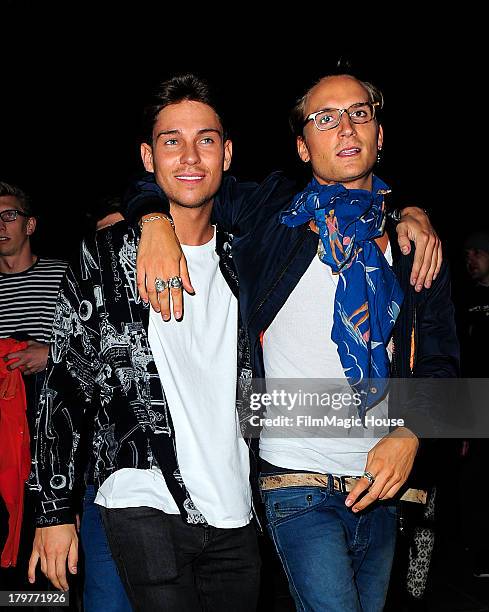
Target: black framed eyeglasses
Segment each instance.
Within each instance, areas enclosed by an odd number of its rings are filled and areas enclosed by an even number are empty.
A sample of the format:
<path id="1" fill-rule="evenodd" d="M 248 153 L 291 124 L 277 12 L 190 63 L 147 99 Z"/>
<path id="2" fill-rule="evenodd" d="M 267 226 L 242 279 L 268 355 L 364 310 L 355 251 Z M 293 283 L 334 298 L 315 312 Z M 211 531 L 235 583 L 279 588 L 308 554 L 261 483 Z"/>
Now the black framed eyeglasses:
<path id="1" fill-rule="evenodd" d="M 7 223 L 12 222 L 16 220 L 18 215 L 20 215 L 24 217 L 27 217 L 32 216 L 23 212 L 17 209 L 8 209 L 0 212 L 0 218 L 3 222 Z"/>
<path id="2" fill-rule="evenodd" d="M 380 106 L 380 102 L 360 102 L 351 105 L 350 107 L 341 109 L 333 108 L 325 108 L 310 114 L 304 121 L 304 127 L 309 121 L 313 121 L 316 128 L 321 131 L 332 129 L 339 126 L 343 113 L 347 113 L 352 123 L 359 124 L 369 123 L 375 116 L 375 110 L 377 106 Z"/>

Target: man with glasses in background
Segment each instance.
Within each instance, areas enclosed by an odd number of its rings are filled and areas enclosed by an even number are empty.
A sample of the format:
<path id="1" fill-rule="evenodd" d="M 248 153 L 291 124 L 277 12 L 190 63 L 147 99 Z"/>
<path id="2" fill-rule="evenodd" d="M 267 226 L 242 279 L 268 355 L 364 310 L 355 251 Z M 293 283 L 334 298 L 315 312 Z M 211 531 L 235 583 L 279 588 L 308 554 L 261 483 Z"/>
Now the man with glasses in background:
<path id="1" fill-rule="evenodd" d="M 36 221 L 31 204 L 25 193 L 17 187 L 0 181 L 0 337 L 4 338 L 14 335 L 19 338 L 28 337 L 28 346 L 24 351 L 6 356 L 17 361 L 9 366 L 10 369 L 21 368 L 24 375 L 36 374 L 44 370 L 46 366 L 56 300 L 59 285 L 67 264 L 61 261 L 37 256 L 32 252 L 31 238 L 36 228 Z"/>
<path id="2" fill-rule="evenodd" d="M 32 426 L 37 391 L 41 386 L 47 361 L 57 295 L 67 264 L 63 261 L 36 256 L 32 251 L 31 238 L 36 228 L 36 218 L 29 198 L 19 187 L 5 182 L 0 182 L 0 341 L 5 348 L 1 354 L 3 372 L 6 379 L 17 371 L 21 371 L 26 388 L 28 421 Z M 17 560 L 17 544 L 13 547 L 12 536 L 13 514 L 18 512 L 18 519 L 22 519 L 23 482 L 14 483 L 12 479 L 12 457 L 3 454 L 1 464 L 2 497 L 7 498 L 6 503 L 11 527 L 9 538 L 3 550 L 0 577 L 0 588 L 30 588 L 26 578 L 28 557 L 33 530 L 30 515 L 33 511 L 29 496 L 26 500 L 25 515 L 21 531 L 19 555 Z M 12 414 L 3 415 L 2 438 L 0 453 L 13 452 L 8 440 L 14 442 L 5 429 Z M 5 396 L 5 408 L 11 412 L 12 405 L 7 403 L 10 399 Z M 28 436 L 25 434 L 25 448 L 28 452 Z M 28 458 L 24 458 L 28 465 L 21 468 L 29 472 Z"/>

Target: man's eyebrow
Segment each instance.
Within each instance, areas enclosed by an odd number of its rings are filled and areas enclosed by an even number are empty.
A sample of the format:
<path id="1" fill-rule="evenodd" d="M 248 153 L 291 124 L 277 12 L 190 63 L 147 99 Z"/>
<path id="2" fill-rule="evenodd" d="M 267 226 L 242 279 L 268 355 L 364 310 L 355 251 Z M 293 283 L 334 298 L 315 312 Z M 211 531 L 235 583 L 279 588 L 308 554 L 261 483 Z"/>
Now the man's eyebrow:
<path id="1" fill-rule="evenodd" d="M 202 128 L 196 133 L 201 134 L 210 132 L 217 133 L 221 138 L 223 137 L 222 133 L 219 129 L 215 128 Z M 177 129 L 174 129 L 170 130 L 163 130 L 159 132 L 158 131 L 157 138 L 164 135 L 171 135 L 180 134 L 181 130 Z"/>

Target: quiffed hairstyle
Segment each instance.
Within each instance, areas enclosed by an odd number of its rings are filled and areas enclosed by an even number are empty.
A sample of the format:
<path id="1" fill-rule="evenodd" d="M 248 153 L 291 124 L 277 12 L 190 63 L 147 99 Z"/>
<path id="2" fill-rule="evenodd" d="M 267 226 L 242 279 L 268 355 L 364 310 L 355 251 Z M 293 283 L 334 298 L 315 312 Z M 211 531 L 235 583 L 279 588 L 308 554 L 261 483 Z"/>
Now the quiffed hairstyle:
<path id="1" fill-rule="evenodd" d="M 152 132 L 158 116 L 162 109 L 170 105 L 179 103 L 186 100 L 198 102 L 207 105 L 213 109 L 218 117 L 223 128 L 223 140 L 228 139 L 222 118 L 222 113 L 219 112 L 217 102 L 207 82 L 194 74 L 190 73 L 186 73 L 175 76 L 161 84 L 151 104 L 146 107 L 144 111 L 142 137 L 143 141 L 149 144 L 152 142 Z"/>
<path id="2" fill-rule="evenodd" d="M 21 211 L 25 213 L 30 216 L 35 216 L 32 205 L 30 199 L 24 191 L 15 185 L 0 181 L 0 197 L 10 196 L 15 197 L 18 201 L 20 205 Z"/>
<path id="3" fill-rule="evenodd" d="M 337 76 L 346 76 L 356 79 L 366 90 L 368 94 L 368 101 L 372 103 L 379 102 L 378 110 L 382 109 L 384 100 L 382 92 L 377 87 L 366 81 L 361 80 L 350 74 L 333 74 L 324 76 L 317 80 L 296 103 L 290 113 L 289 122 L 291 128 L 295 136 L 302 136 L 304 127 L 305 115 L 305 109 L 311 90 L 317 85 L 325 79 Z"/>

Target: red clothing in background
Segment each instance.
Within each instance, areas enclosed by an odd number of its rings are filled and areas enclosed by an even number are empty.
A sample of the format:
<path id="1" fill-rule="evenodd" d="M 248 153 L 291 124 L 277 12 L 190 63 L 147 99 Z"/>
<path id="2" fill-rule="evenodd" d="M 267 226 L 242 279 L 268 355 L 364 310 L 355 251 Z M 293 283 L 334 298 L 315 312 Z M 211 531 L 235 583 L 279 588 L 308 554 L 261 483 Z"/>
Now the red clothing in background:
<path id="1" fill-rule="evenodd" d="M 28 343 L 7 338 L 0 340 L 0 495 L 3 499 L 9 514 L 9 530 L 8 537 L 1 555 L 0 563 L 1 567 L 15 566 L 18 552 L 23 512 L 24 492 L 25 482 L 29 475 L 31 463 L 30 450 L 30 442 L 26 411 L 26 398 L 24 384 L 20 368 L 9 371 L 3 357 L 13 352 L 25 349 Z"/>

